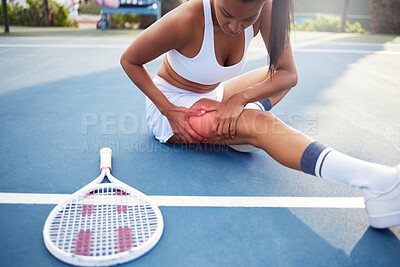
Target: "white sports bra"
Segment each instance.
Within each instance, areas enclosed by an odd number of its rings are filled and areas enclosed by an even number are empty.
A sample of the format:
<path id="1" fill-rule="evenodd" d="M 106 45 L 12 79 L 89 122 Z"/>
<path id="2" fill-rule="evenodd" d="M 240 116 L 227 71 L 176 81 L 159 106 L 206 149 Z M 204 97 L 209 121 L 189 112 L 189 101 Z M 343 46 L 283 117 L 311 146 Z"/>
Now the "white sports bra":
<path id="1" fill-rule="evenodd" d="M 208 85 L 216 84 L 234 77 L 242 70 L 245 64 L 248 47 L 250 42 L 254 36 L 254 32 L 252 24 L 244 30 L 245 36 L 245 41 L 243 57 L 240 62 L 234 65 L 225 67 L 219 64 L 216 58 L 214 46 L 214 33 L 210 0 L 203 0 L 204 19 L 205 21 L 204 35 L 201 48 L 198 54 L 194 58 L 189 58 L 183 55 L 175 49 L 167 52 L 168 63 L 177 74 L 188 80 L 199 84 Z"/>

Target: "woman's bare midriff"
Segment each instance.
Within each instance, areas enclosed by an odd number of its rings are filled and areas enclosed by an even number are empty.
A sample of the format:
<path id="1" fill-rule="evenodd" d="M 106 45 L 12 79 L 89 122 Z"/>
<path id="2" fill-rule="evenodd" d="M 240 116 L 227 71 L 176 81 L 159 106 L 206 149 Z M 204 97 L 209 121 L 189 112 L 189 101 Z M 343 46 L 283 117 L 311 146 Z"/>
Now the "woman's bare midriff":
<path id="1" fill-rule="evenodd" d="M 244 56 L 236 51 L 244 51 L 243 43 L 245 39 L 244 33 L 234 37 L 228 36 L 223 33 L 217 21 L 214 10 L 213 1 L 212 4 L 212 10 L 214 29 L 214 37 L 216 45 L 215 46 L 215 54 L 220 55 L 222 50 L 226 52 L 226 48 L 223 46 L 219 47 L 218 43 L 229 43 L 230 53 L 223 58 L 216 57 L 220 65 L 225 66 L 230 66 L 236 64 Z M 214 90 L 219 84 L 208 85 L 200 84 L 190 81 L 182 77 L 174 71 L 168 62 L 167 58 L 165 55 L 163 61 L 156 74 L 172 85 L 182 89 L 197 93 L 208 93 Z M 184 53 L 180 51 L 183 55 L 190 58 L 193 57 L 199 53 L 203 40 L 204 25 L 198 28 L 192 30 L 196 31 L 200 37 L 188 45 L 192 49 L 186 49 Z M 260 18 L 252 25 L 254 32 L 256 36 L 260 28 Z M 241 55 L 240 58 L 234 57 L 230 60 L 231 55 Z M 199 13 L 203 7 L 200 0 L 199 9 Z"/>
<path id="2" fill-rule="evenodd" d="M 210 85 L 206 85 L 195 83 L 184 78 L 177 74 L 172 68 L 169 64 L 167 59 L 166 56 L 165 56 L 163 61 L 157 73 L 157 75 L 164 79 L 166 81 L 170 84 L 179 88 L 182 89 L 197 93 L 207 93 L 213 91 L 219 84 Z"/>

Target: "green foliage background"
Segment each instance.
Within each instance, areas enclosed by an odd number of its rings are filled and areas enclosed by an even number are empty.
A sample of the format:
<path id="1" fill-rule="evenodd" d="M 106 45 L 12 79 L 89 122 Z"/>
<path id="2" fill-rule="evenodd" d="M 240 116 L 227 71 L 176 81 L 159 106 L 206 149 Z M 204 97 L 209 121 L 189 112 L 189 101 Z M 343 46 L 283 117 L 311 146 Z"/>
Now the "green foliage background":
<path id="1" fill-rule="evenodd" d="M 28 7 L 24 7 L 16 3 L 7 3 L 9 21 L 11 25 L 36 26 L 44 26 L 45 22 L 43 0 L 26 0 Z M 69 18 L 68 14 L 68 10 L 63 6 L 53 0 L 49 0 L 50 21 L 50 25 L 54 26 L 69 27 L 73 26 L 77 26 L 75 22 Z M 4 24 L 3 11 L 2 3 L 0 6 L 0 24 Z"/>
<path id="2" fill-rule="evenodd" d="M 324 15 L 320 13 L 317 13 L 314 19 L 305 19 L 303 23 L 295 25 L 297 30 L 312 31 L 336 32 L 340 32 L 342 19 L 339 17 L 332 15 Z M 365 28 L 364 30 L 359 22 L 352 23 L 346 20 L 345 32 L 350 33 L 366 33 Z"/>

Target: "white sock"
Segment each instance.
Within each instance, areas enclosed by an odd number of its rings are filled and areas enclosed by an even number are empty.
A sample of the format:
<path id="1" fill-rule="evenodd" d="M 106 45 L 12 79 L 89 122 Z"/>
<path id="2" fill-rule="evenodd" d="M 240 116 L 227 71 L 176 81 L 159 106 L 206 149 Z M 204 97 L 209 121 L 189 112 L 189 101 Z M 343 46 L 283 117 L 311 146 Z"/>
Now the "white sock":
<path id="1" fill-rule="evenodd" d="M 258 101 L 246 104 L 245 109 L 257 109 L 265 111 L 270 111 L 272 109 L 272 105 L 271 101 L 267 98 L 268 99 L 265 99 Z"/>
<path id="2" fill-rule="evenodd" d="M 264 108 L 258 101 L 256 102 L 249 103 L 245 105 L 244 109 L 249 109 L 264 110 Z"/>
<path id="3" fill-rule="evenodd" d="M 315 167 L 315 175 L 334 181 L 354 187 L 364 188 L 376 192 L 384 192 L 392 188 L 399 180 L 399 174 L 396 168 L 373 163 L 357 159 L 339 152 L 330 148 L 326 148 L 320 154 Z"/>

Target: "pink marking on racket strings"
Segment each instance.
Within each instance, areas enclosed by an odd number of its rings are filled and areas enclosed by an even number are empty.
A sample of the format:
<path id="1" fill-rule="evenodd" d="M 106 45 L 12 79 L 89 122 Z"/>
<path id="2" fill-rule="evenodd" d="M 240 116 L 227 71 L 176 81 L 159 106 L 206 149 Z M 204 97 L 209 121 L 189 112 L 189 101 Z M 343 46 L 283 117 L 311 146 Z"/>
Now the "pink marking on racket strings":
<path id="1" fill-rule="evenodd" d="M 123 213 L 127 213 L 128 209 L 127 198 L 128 195 L 126 191 L 122 191 L 117 189 L 116 192 L 116 210 L 118 214 Z"/>
<path id="2" fill-rule="evenodd" d="M 102 167 L 100 170 L 101 173 L 103 170 L 104 169 L 108 169 L 111 174 L 111 168 L 109 167 Z"/>
<path id="3" fill-rule="evenodd" d="M 121 252 L 129 250 L 132 248 L 132 237 L 131 230 L 129 227 L 125 227 L 123 228 L 119 228 L 117 229 L 118 235 L 117 239 L 118 245 L 118 252 Z"/>
<path id="4" fill-rule="evenodd" d="M 123 213 L 127 213 L 128 208 L 127 207 L 126 205 L 117 205 L 116 208 L 118 214 Z"/>
<path id="5" fill-rule="evenodd" d="M 81 215 L 84 216 L 90 215 L 93 214 L 94 210 L 94 203 L 95 191 L 91 191 L 84 196 L 82 206 Z"/>
<path id="6" fill-rule="evenodd" d="M 92 231 L 88 230 L 82 230 L 79 232 L 78 233 L 76 241 L 74 254 L 77 255 L 90 256 L 91 239 Z"/>

